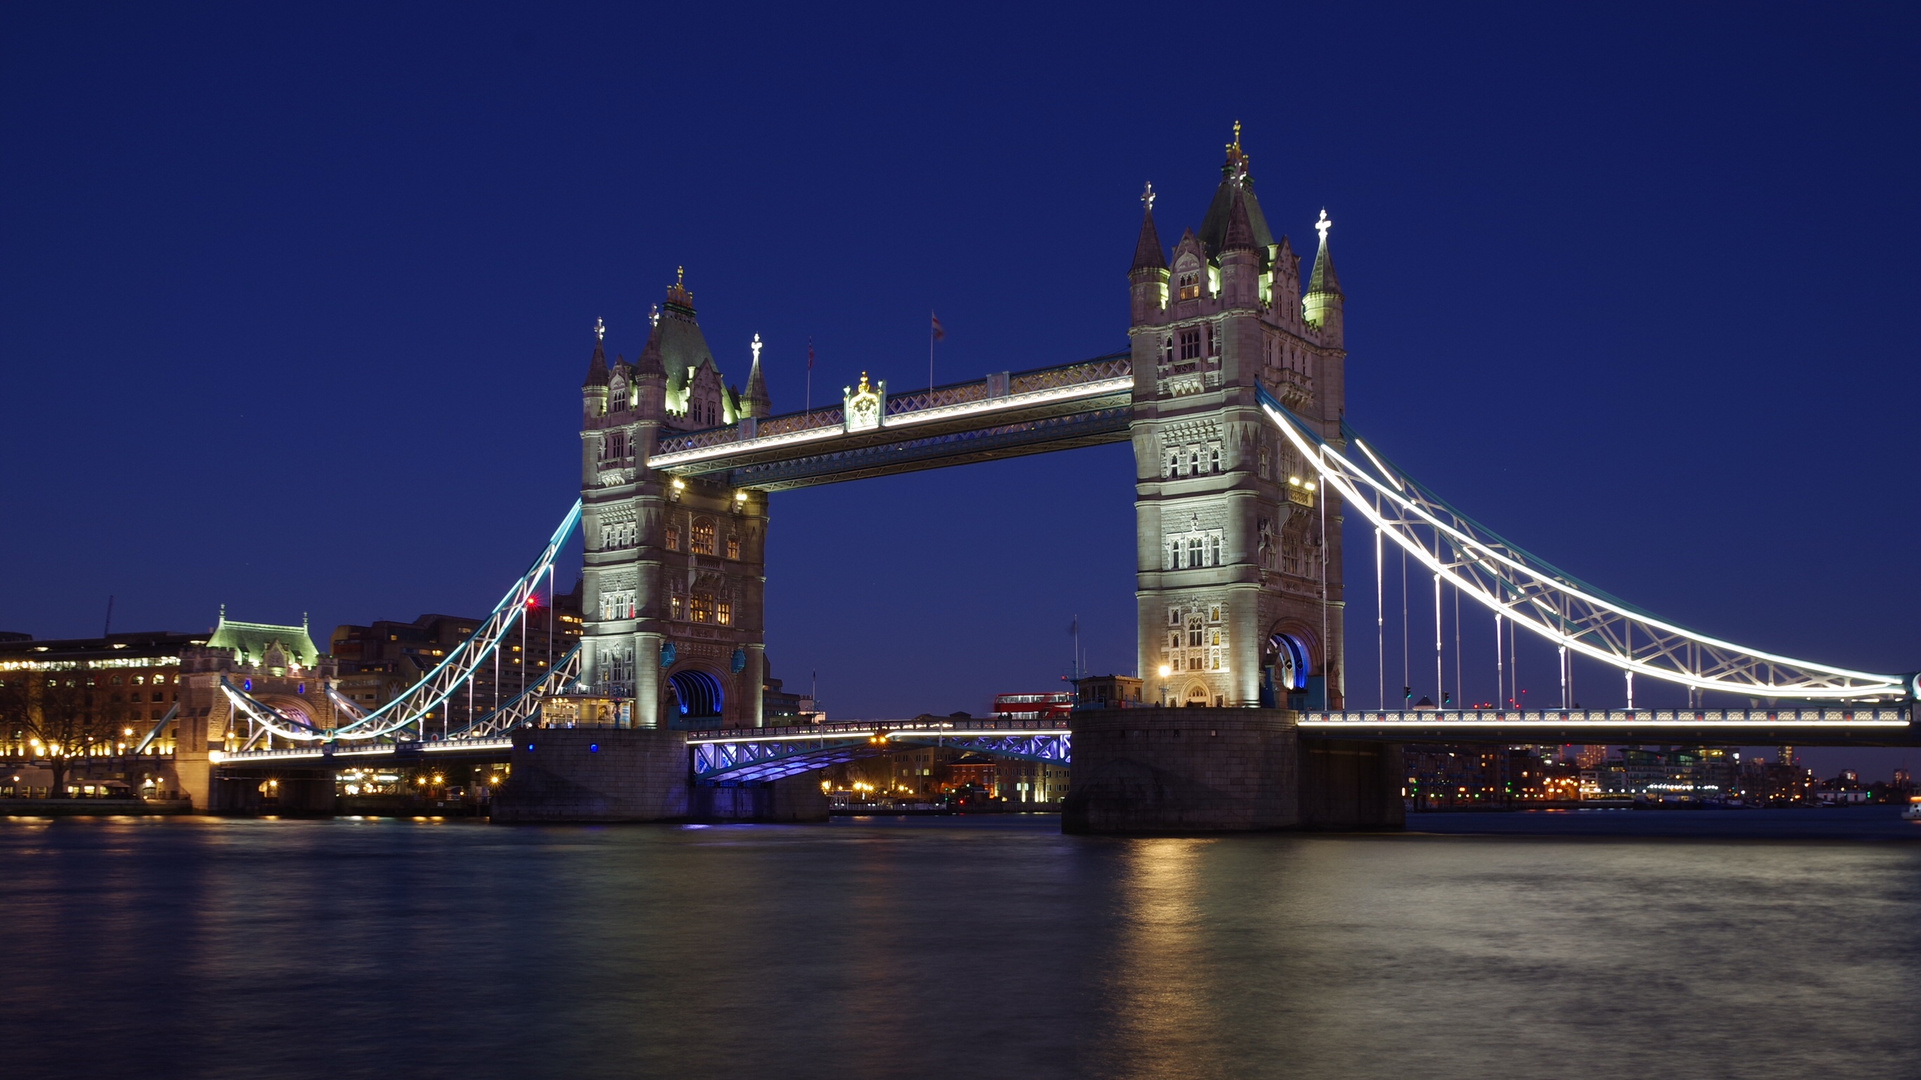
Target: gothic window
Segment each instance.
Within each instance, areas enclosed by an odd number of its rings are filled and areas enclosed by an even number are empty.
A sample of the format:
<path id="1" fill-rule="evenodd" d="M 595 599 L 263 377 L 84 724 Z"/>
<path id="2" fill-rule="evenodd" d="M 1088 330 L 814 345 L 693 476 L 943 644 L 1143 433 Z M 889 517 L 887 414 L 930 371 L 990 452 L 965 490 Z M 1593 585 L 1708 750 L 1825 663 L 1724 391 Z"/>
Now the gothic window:
<path id="1" fill-rule="evenodd" d="M 1201 472 L 1201 462 L 1200 451 L 1198 447 L 1190 447 L 1188 451 L 1188 472 L 1198 476 Z"/>
<path id="2" fill-rule="evenodd" d="M 1169 450 L 1166 459 L 1164 476 L 1175 476 L 1179 470 L 1180 454 L 1178 449 Z"/>
<path id="3" fill-rule="evenodd" d="M 1208 356 L 1219 358 L 1222 354 L 1221 335 L 1213 325 L 1209 324 L 1207 328 L 1208 346 Z"/>
<path id="4" fill-rule="evenodd" d="M 1209 564 L 1219 566 L 1222 561 L 1222 538 L 1217 535 L 1210 537 L 1209 550 Z"/>
<path id="5" fill-rule="evenodd" d="M 1187 542 L 1187 562 L 1190 567 L 1199 567 L 1203 565 L 1204 557 L 1204 540 L 1199 537 L 1192 537 Z"/>
<path id="6" fill-rule="evenodd" d="M 600 459 L 603 465 L 618 462 L 625 459 L 627 452 L 627 439 L 625 431 L 611 431 L 606 434 L 601 444 Z"/>
<path id="7" fill-rule="evenodd" d="M 1181 569 L 1181 543 L 1177 538 L 1169 542 L 1167 550 L 1166 569 Z M 1178 625 L 1178 617 L 1177 613 L 1170 611 L 1170 622 Z"/>
<path id="8" fill-rule="evenodd" d="M 730 534 L 727 539 L 726 544 L 726 558 L 736 560 L 741 559 L 741 546 L 740 541 L 737 535 Z"/>
<path id="9" fill-rule="evenodd" d="M 1201 293 L 1199 271 L 1183 271 L 1178 278 L 1178 298 L 1182 300 L 1198 299 Z"/>
<path id="10" fill-rule="evenodd" d="M 1221 449 L 1217 446 L 1209 448 L 1208 467 L 1208 471 L 1213 472 L 1219 472 L 1221 468 Z"/>
<path id="11" fill-rule="evenodd" d="M 1218 623 L 1222 621 L 1222 607 L 1218 604 L 1214 604 L 1209 608 L 1208 619 L 1209 622 Z M 1219 644 L 1218 639 L 1214 644 Z"/>
<path id="12" fill-rule="evenodd" d="M 1272 523 L 1268 519 L 1262 518 L 1258 524 L 1260 566 L 1267 569 L 1273 569 L 1277 558 L 1276 546 Z"/>
<path id="13" fill-rule="evenodd" d="M 1179 332 L 1180 344 L 1180 360 L 1185 361 L 1198 359 L 1201 353 L 1200 331 L 1196 329 L 1186 329 Z"/>
<path id="14" fill-rule="evenodd" d="M 712 593 L 695 592 L 692 597 L 690 605 L 691 617 L 695 622 L 707 622 L 713 620 L 715 599 Z"/>
<path id="15" fill-rule="evenodd" d="M 715 621 L 722 625 L 730 625 L 732 620 L 732 608 L 731 601 L 724 599 L 717 599 L 715 606 Z"/>
<path id="16" fill-rule="evenodd" d="M 634 590 L 627 589 L 607 590 L 601 596 L 601 619 L 616 619 L 631 618 L 635 616 L 635 605 L 636 595 Z"/>
<path id="17" fill-rule="evenodd" d="M 1270 477 L 1270 452 L 1268 446 L 1263 442 L 1259 449 L 1258 460 L 1258 473 L 1261 478 L 1266 479 Z"/>
<path id="18" fill-rule="evenodd" d="M 677 620 L 684 618 L 686 606 L 685 598 L 678 590 L 672 594 L 670 601 L 670 618 Z"/>
<path id="19" fill-rule="evenodd" d="M 1162 363 L 1171 363 L 1174 358 L 1174 339 L 1172 334 L 1164 336 L 1162 347 Z"/>
<path id="20" fill-rule="evenodd" d="M 1170 626 L 1178 626 L 1180 622 L 1180 612 L 1178 608 L 1170 607 L 1168 611 Z"/>
<path id="21" fill-rule="evenodd" d="M 664 539 L 664 546 L 670 550 L 680 550 L 680 530 L 676 524 L 670 524 L 665 528 Z"/>
<path id="22" fill-rule="evenodd" d="M 713 520 L 703 518 L 694 521 L 692 530 L 690 550 L 696 554 L 715 554 L 716 529 Z"/>
<path id="23" fill-rule="evenodd" d="M 1188 630 L 1188 647 L 1197 648 L 1204 646 L 1206 632 L 1199 615 L 1197 614 L 1189 619 Z"/>

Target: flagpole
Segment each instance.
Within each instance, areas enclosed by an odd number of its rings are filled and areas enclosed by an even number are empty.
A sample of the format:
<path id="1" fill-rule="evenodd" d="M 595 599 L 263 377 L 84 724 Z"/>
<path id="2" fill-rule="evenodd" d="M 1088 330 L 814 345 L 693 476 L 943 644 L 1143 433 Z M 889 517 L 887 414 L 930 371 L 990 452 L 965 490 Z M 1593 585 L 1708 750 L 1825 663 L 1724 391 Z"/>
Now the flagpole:
<path id="1" fill-rule="evenodd" d="M 934 386 L 934 365 L 935 343 L 936 339 L 934 325 L 937 318 L 930 309 L 929 350 L 929 382 L 930 396 L 928 402 L 929 408 L 933 406 L 932 390 Z"/>
<path id="2" fill-rule="evenodd" d="M 811 376 L 814 365 L 814 352 L 813 343 L 810 336 L 806 376 L 806 397 L 803 411 L 811 411 Z"/>

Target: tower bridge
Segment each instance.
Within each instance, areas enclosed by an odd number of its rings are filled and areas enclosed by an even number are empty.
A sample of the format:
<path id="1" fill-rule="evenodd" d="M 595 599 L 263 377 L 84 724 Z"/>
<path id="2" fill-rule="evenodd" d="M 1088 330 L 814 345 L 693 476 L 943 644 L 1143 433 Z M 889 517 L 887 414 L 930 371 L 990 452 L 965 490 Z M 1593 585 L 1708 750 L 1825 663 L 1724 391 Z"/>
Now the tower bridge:
<path id="1" fill-rule="evenodd" d="M 506 753 L 535 804 L 523 816 L 672 816 L 702 805 L 719 814 L 804 813 L 785 783 L 806 771 L 907 745 L 944 745 L 1074 766 L 1068 826 L 1095 830 L 1390 825 L 1399 822 L 1399 743 L 1411 741 L 1911 744 L 1919 676 L 1867 672 L 1766 653 L 1686 629 L 1585 583 L 1498 536 L 1390 462 L 1346 420 L 1344 296 L 1321 212 L 1311 266 L 1266 221 L 1237 133 L 1202 224 L 1163 245 L 1149 186 L 1128 277 L 1128 351 L 900 393 L 865 374 L 832 406 L 775 414 L 754 344 L 745 390 L 727 384 L 702 333 L 684 275 L 669 288 L 635 360 L 607 359 L 604 327 L 597 326 L 582 395 L 580 499 L 535 562 L 474 635 L 403 699 L 365 714 L 342 701 L 343 721 L 321 726 L 225 687 L 246 744 L 219 759 L 228 771 L 344 759 L 346 745 L 392 744 L 384 753 Z M 1125 440 L 1135 447 L 1137 667 L 1156 708 L 1078 711 L 1067 729 L 908 721 L 788 729 L 764 725 L 766 553 L 771 494 L 802 487 Z M 1385 551 L 1400 553 L 1432 576 L 1437 627 L 1444 589 L 1484 612 L 1501 642 L 1532 634 L 1560 656 L 1563 709 L 1363 710 L 1353 702 L 1342 525 L 1373 530 L 1378 670 L 1385 671 L 1386 619 L 1378 601 Z M 434 739 L 428 720 L 482 673 L 576 527 L 583 534 L 584 634 L 579 650 L 513 702 Z M 1575 656 L 1607 665 L 1622 676 L 1628 708 L 1583 711 L 1566 699 Z M 1635 679 L 1686 687 L 1684 709 L 1634 709 Z M 788 795 L 701 797 L 689 791 L 760 787 Z M 1437 632 L 1434 680 L 1447 685 Z M 1746 704 L 1710 708 L 1709 693 Z M 1385 674 L 1369 695 L 1386 704 Z"/>

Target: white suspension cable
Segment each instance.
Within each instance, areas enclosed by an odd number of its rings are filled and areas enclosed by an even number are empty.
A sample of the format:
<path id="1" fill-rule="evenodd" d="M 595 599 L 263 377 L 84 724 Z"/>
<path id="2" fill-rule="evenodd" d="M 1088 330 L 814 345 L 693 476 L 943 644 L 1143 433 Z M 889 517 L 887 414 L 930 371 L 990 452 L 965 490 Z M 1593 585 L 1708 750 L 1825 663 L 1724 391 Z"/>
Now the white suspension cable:
<path id="1" fill-rule="evenodd" d="M 1920 678 L 1870 673 L 1750 649 L 1682 627 L 1637 609 L 1551 566 L 1465 516 L 1385 462 L 1355 433 L 1347 441 L 1365 456 L 1372 469 L 1342 456 L 1263 391 L 1261 397 L 1270 418 L 1331 489 L 1396 541 L 1397 546 L 1485 606 L 1549 642 L 1623 670 L 1690 687 L 1754 697 L 1855 700 L 1913 696 Z M 1648 644 L 1629 649 L 1626 634 L 1631 624 Z M 1518 640 L 1513 659 L 1518 669 Z"/>

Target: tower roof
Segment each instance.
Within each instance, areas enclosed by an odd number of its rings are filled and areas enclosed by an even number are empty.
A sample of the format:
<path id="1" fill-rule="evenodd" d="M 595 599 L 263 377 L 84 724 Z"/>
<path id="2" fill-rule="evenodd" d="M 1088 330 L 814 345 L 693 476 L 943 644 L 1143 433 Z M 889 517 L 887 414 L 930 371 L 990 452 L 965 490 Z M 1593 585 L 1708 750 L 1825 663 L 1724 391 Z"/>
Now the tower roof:
<path id="1" fill-rule="evenodd" d="M 1228 221 L 1221 247 L 1222 252 L 1232 251 L 1255 250 L 1251 218 L 1246 204 L 1252 198 L 1251 193 L 1236 190 L 1231 195 L 1231 207 L 1228 214 Z"/>
<path id="2" fill-rule="evenodd" d="M 1308 293 L 1327 293 L 1339 296 L 1343 295 L 1334 266 L 1328 239 L 1331 223 L 1323 209 L 1319 223 L 1315 226 L 1320 234 L 1319 246 L 1307 290 Z"/>
<path id="3" fill-rule="evenodd" d="M 583 388 L 604 387 L 609 384 L 609 372 L 604 353 L 604 324 L 596 320 L 596 339 L 588 373 L 583 384 Z"/>
<path id="4" fill-rule="evenodd" d="M 270 646 L 278 644 L 288 659 L 304 667 L 317 664 L 319 653 L 305 625 L 299 626 L 237 622 L 226 619 L 223 605 L 218 625 L 207 640 L 207 647 L 235 650 L 241 660 L 258 663 L 264 658 Z"/>
<path id="5" fill-rule="evenodd" d="M 1136 271 L 1147 269 L 1167 269 L 1167 264 L 1152 214 L 1152 205 L 1156 197 L 1150 182 L 1142 197 L 1145 211 L 1131 270 Z"/>
<path id="6" fill-rule="evenodd" d="M 684 376 L 704 362 L 718 367 L 698 325 L 690 291 L 684 286 L 684 271 L 677 270 L 677 281 L 668 289 L 667 297 L 640 362 L 640 374 L 651 374 L 650 365 L 657 361 L 661 372 L 667 376 L 670 385 L 679 385 Z M 658 354 L 650 358 L 649 352 Z"/>
<path id="7" fill-rule="evenodd" d="M 760 363 L 760 353 L 763 346 L 758 334 L 755 334 L 752 345 L 753 360 L 743 400 L 755 406 L 754 416 L 764 415 L 768 408 L 770 401 Z"/>
<path id="8" fill-rule="evenodd" d="M 1240 146 L 1240 124 L 1235 124 L 1235 142 L 1228 144 L 1222 180 L 1203 220 L 1199 235 L 1210 259 L 1226 248 L 1227 234 L 1238 203 L 1245 207 L 1253 245 L 1264 250 L 1275 242 L 1253 190 L 1253 184 L 1249 170 L 1249 157 Z"/>

